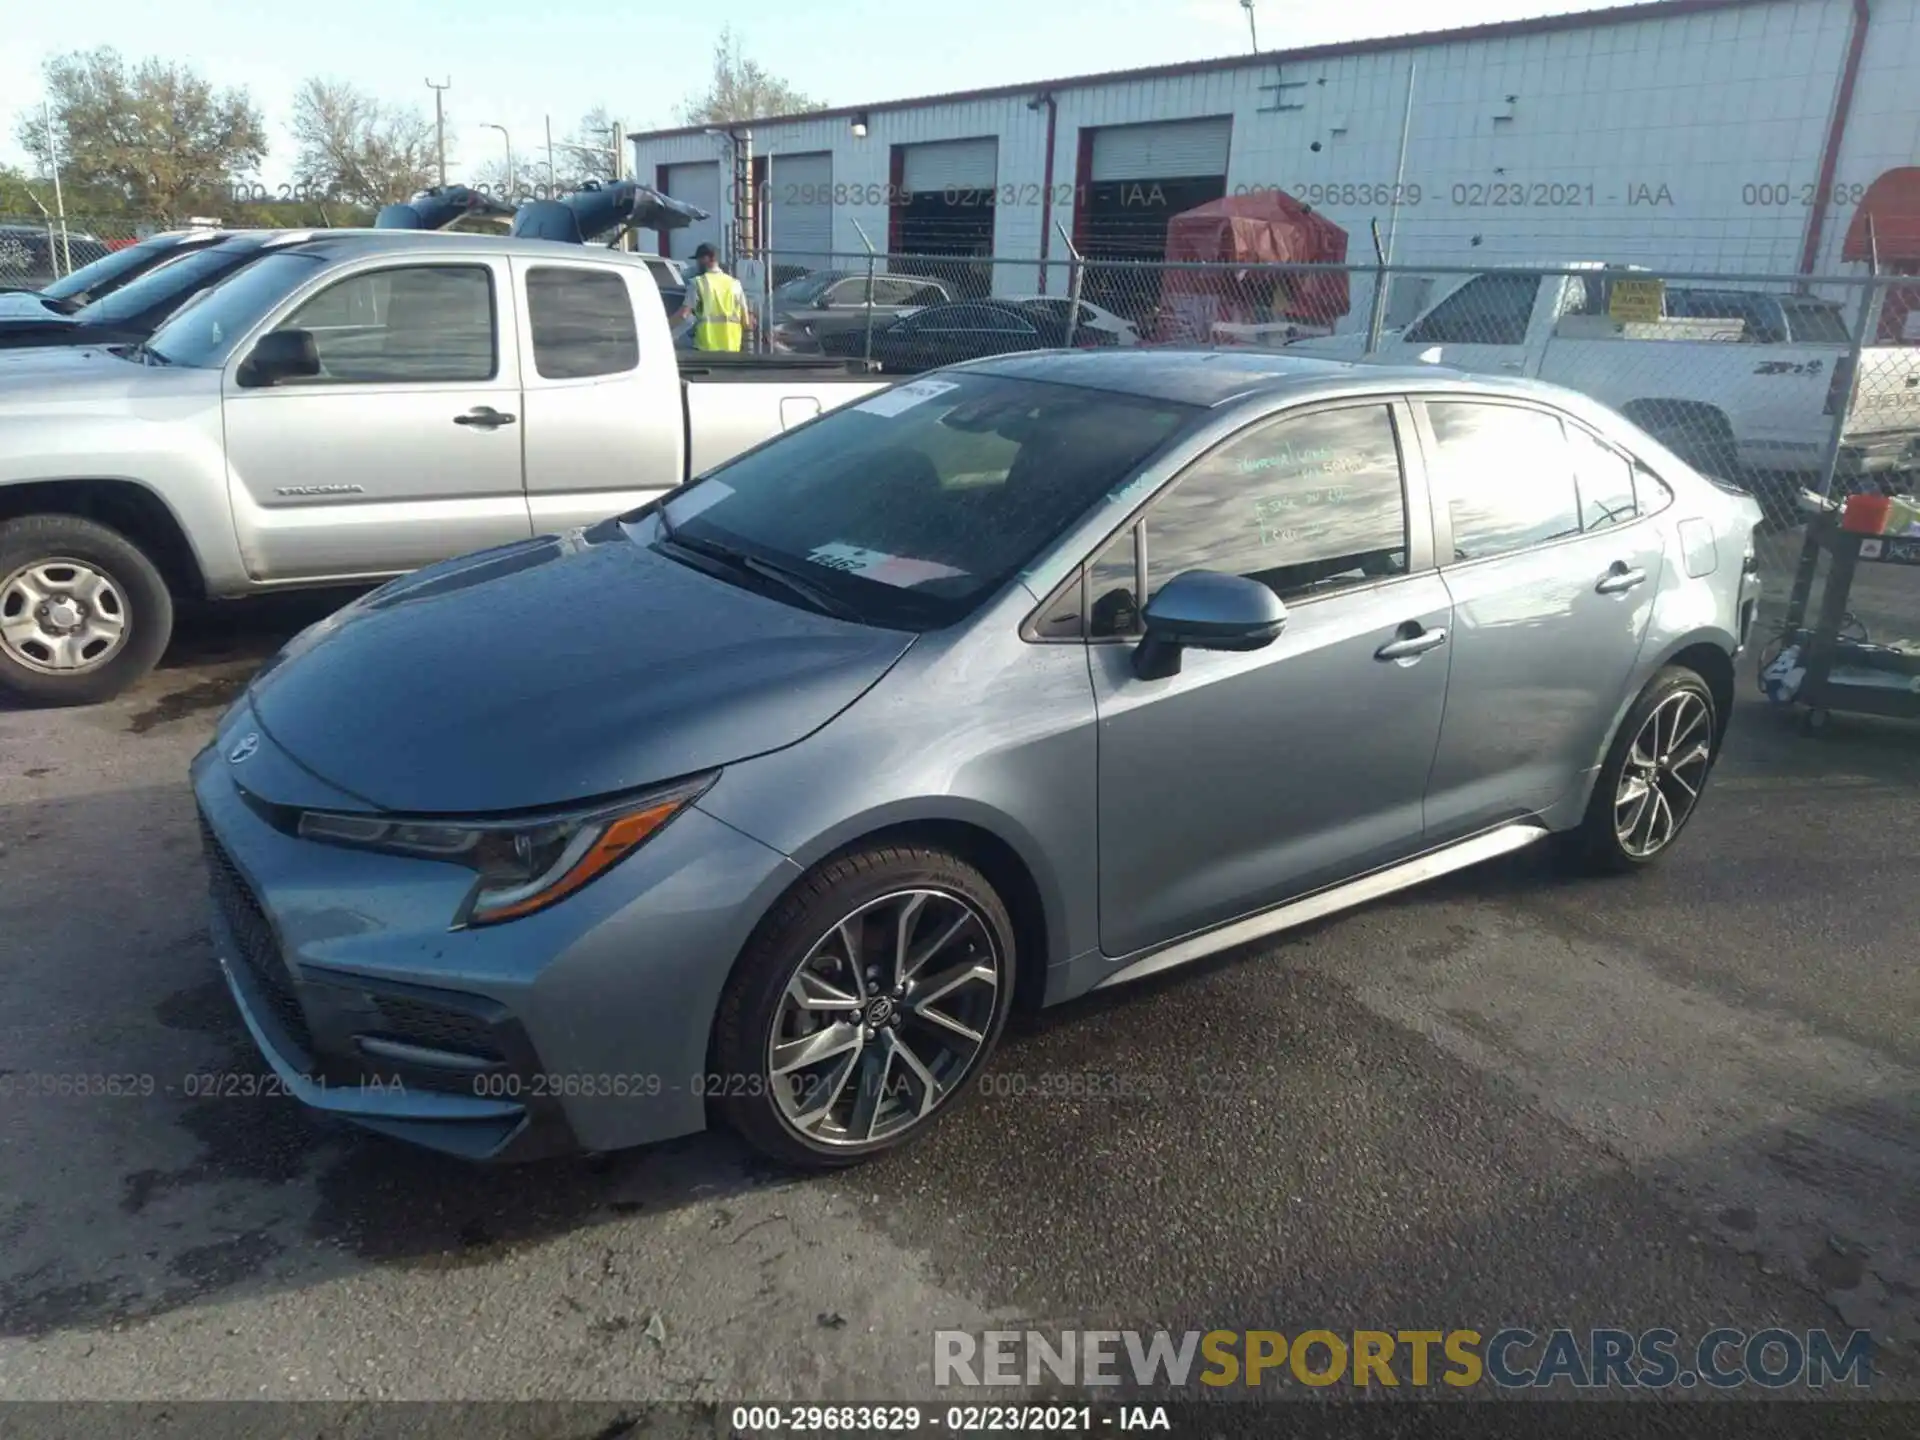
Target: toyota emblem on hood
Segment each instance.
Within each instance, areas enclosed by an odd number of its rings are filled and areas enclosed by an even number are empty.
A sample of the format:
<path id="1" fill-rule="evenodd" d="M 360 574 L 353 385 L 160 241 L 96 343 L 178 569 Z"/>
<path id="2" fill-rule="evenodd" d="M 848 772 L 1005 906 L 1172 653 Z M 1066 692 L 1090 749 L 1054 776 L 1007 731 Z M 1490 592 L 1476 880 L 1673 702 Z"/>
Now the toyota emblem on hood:
<path id="1" fill-rule="evenodd" d="M 236 743 L 229 753 L 227 758 L 231 764 L 239 764 L 251 758 L 258 750 L 260 743 L 260 737 L 256 731 L 248 734 Z"/>

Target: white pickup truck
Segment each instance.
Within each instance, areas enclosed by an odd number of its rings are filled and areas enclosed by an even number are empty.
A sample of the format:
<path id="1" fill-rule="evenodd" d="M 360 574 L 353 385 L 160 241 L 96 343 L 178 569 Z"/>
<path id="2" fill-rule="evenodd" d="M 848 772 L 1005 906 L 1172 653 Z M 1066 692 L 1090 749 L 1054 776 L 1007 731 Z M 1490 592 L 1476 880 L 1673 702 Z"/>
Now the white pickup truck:
<path id="1" fill-rule="evenodd" d="M 849 363 L 675 354 L 659 293 L 643 259 L 614 251 L 492 236 L 392 230 L 334 232 L 268 254 L 210 290 L 138 346 L 0 351 L 0 692 L 39 703 L 90 703 L 115 695 L 156 663 L 169 639 L 174 597 L 237 597 L 283 587 L 376 581 L 458 553 L 589 523 L 642 503 L 746 448 L 883 385 Z"/>
<path id="2" fill-rule="evenodd" d="M 1384 363 L 1432 363 L 1470 372 L 1533 376 L 1582 391 L 1614 407 L 1709 473 L 1732 479 L 1742 470 L 1811 474 L 1823 467 L 1838 405 L 1849 400 L 1849 312 L 1819 297 L 1675 284 L 1665 288 L 1661 318 L 1629 323 L 1609 317 L 1612 283 L 1653 278 L 1626 268 L 1582 264 L 1557 267 L 1577 273 L 1559 274 L 1516 269 L 1466 276 L 1402 330 L 1386 332 L 1370 359 Z M 1843 437 L 1842 465 L 1852 475 L 1920 465 L 1920 348 L 1888 346 L 1864 350 Z M 1346 334 L 1293 342 L 1288 352 L 1363 359 L 1364 335 Z"/>

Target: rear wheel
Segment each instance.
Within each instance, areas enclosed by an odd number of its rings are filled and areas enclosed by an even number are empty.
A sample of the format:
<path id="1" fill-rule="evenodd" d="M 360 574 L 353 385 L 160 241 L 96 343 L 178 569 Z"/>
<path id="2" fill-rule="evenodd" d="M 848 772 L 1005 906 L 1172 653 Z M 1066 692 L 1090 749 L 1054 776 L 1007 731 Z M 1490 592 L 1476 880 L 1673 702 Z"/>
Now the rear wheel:
<path id="1" fill-rule="evenodd" d="M 1712 768 L 1719 731 L 1713 696 L 1704 679 L 1692 670 L 1676 666 L 1664 668 L 1645 689 L 1628 714 L 1599 773 L 1582 827 L 1571 836 L 1575 856 L 1591 869 L 1626 872 L 1653 864 L 1669 851 L 1693 813 Z"/>
<path id="2" fill-rule="evenodd" d="M 714 1027 L 714 1109 L 756 1149 L 782 1162 L 814 1168 L 843 1167 L 917 1139 L 970 1085 L 998 1041 L 1013 997 L 1014 931 L 1004 904 L 980 873 L 957 856 L 929 848 L 887 846 L 854 852 L 827 862 L 793 889 L 755 933 L 728 983 Z"/>
<path id="3" fill-rule="evenodd" d="M 0 695 L 40 705 L 83 705 L 109 700 L 149 672 L 166 649 L 173 621 L 172 599 L 156 566 L 120 532 L 77 516 L 40 514 L 0 524 Z"/>

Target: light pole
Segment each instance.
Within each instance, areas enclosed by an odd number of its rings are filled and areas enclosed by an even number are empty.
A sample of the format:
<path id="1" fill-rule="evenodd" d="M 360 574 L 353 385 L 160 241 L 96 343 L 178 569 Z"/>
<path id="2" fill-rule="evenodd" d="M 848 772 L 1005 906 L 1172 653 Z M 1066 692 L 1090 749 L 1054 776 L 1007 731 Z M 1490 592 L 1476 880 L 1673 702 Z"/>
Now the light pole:
<path id="1" fill-rule="evenodd" d="M 435 115 L 438 173 L 438 183 L 443 190 L 447 184 L 443 102 L 442 97 L 444 90 L 450 88 L 450 77 L 445 83 L 436 83 L 428 79 L 425 83 L 435 91 Z"/>
<path id="2" fill-rule="evenodd" d="M 509 132 L 505 126 L 489 122 L 483 127 L 497 130 L 502 134 L 505 145 L 507 171 L 506 176 L 506 198 L 512 199 L 515 193 L 515 177 L 513 157 Z"/>
<path id="3" fill-rule="evenodd" d="M 1248 18 L 1251 45 L 1254 53 L 1258 52 L 1257 30 L 1254 5 L 1254 0 L 1240 0 L 1241 7 L 1245 10 Z"/>

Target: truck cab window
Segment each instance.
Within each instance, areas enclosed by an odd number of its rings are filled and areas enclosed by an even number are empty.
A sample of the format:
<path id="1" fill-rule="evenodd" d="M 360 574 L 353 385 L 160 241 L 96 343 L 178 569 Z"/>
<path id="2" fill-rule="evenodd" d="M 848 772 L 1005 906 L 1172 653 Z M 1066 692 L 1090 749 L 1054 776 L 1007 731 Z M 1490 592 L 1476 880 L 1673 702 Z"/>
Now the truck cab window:
<path id="1" fill-rule="evenodd" d="M 1406 340 L 1417 343 L 1524 345 L 1541 277 L 1528 273 L 1491 273 L 1477 276 L 1445 300 L 1409 331 Z"/>
<path id="2" fill-rule="evenodd" d="M 417 265 L 364 272 L 339 281 L 301 305 L 278 328 L 312 332 L 321 359 L 321 381 L 372 383 L 471 381 L 492 378 L 497 364 L 491 270 L 477 265 Z"/>
<path id="3" fill-rule="evenodd" d="M 526 283 L 535 370 L 544 379 L 573 379 L 620 374 L 633 370 L 639 363 L 637 328 L 625 276 L 611 271 L 542 266 L 528 270 Z"/>

